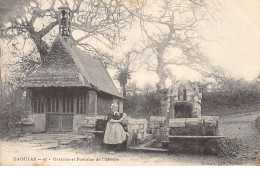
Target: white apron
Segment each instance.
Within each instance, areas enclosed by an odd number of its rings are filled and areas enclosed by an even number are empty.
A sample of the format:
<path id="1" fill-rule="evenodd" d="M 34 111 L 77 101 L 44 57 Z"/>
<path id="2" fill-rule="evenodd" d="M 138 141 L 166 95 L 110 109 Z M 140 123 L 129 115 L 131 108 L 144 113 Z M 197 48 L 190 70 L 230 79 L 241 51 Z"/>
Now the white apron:
<path id="1" fill-rule="evenodd" d="M 123 128 L 121 124 L 119 123 L 112 123 L 109 121 L 108 120 L 104 136 L 104 138 L 103 142 L 106 144 L 119 144 L 126 140 L 126 133 Z"/>

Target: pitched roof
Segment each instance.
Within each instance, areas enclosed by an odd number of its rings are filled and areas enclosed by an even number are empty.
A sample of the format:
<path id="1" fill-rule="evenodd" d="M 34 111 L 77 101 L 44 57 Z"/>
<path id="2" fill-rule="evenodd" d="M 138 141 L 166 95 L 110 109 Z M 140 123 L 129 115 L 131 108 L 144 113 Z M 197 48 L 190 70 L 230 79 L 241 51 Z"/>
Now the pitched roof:
<path id="1" fill-rule="evenodd" d="M 79 49 L 77 47 L 66 42 L 63 37 L 59 35 L 55 40 L 52 46 L 50 53 L 36 71 L 24 79 L 24 82 L 22 86 L 27 87 L 78 87 L 82 86 L 94 88 L 113 95 L 118 97 L 122 97 L 115 86 L 110 76 L 100 60 L 92 57 L 86 54 Z"/>

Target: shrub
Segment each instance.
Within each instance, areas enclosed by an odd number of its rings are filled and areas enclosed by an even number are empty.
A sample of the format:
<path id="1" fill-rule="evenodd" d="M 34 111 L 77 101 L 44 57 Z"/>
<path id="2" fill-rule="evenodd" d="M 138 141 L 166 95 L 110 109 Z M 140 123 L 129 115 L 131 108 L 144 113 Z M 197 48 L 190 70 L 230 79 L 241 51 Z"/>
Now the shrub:
<path id="1" fill-rule="evenodd" d="M 255 121 L 255 127 L 258 133 L 259 132 L 260 134 L 260 117 L 258 117 Z"/>
<path id="2" fill-rule="evenodd" d="M 203 91 L 202 102 L 202 114 L 205 115 L 220 115 L 245 112 L 259 111 L 260 99 L 260 92 L 256 83 L 249 83 L 246 85 L 234 88 L 223 90 L 215 91 L 211 92 Z"/>
<path id="3" fill-rule="evenodd" d="M 2 98 L 1 108 L 0 119 L 0 136 L 3 140 L 3 138 L 11 139 L 16 137 L 20 135 L 20 128 L 18 124 L 21 120 L 21 119 L 25 114 L 24 107 L 22 102 L 22 98 L 21 91 L 17 90 L 15 90 L 15 91 L 7 95 L 4 95 Z"/>
<path id="4" fill-rule="evenodd" d="M 124 104 L 124 112 L 125 112 L 132 117 L 136 117 L 149 118 L 150 115 L 160 115 L 160 96 L 157 92 L 153 91 L 152 92 L 139 94 L 136 94 L 132 96 L 127 96 L 125 101 Z"/>

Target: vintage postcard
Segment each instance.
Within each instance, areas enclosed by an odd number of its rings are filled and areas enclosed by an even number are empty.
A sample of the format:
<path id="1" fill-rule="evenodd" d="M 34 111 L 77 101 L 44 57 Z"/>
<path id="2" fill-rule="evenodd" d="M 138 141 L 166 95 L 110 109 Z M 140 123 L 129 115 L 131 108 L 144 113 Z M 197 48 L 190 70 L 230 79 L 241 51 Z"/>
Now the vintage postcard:
<path id="1" fill-rule="evenodd" d="M 0 0 L 0 55 L 0 83 L 1 87 L 0 98 L 0 165 L 5 166 L 193 166 L 212 166 L 249 165 L 258 166 L 260 162 L 259 148 L 260 116 L 260 0 L 254 0 L 84 0 Z"/>

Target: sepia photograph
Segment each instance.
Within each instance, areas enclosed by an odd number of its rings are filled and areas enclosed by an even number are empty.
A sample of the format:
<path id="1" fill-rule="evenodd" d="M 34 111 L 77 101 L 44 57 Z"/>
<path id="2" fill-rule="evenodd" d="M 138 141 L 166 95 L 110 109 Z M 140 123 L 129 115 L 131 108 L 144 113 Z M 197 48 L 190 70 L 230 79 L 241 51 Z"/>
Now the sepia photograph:
<path id="1" fill-rule="evenodd" d="M 260 0 L 89 0 L 0 0 L 0 166 L 260 166 L 260 5 Z"/>

